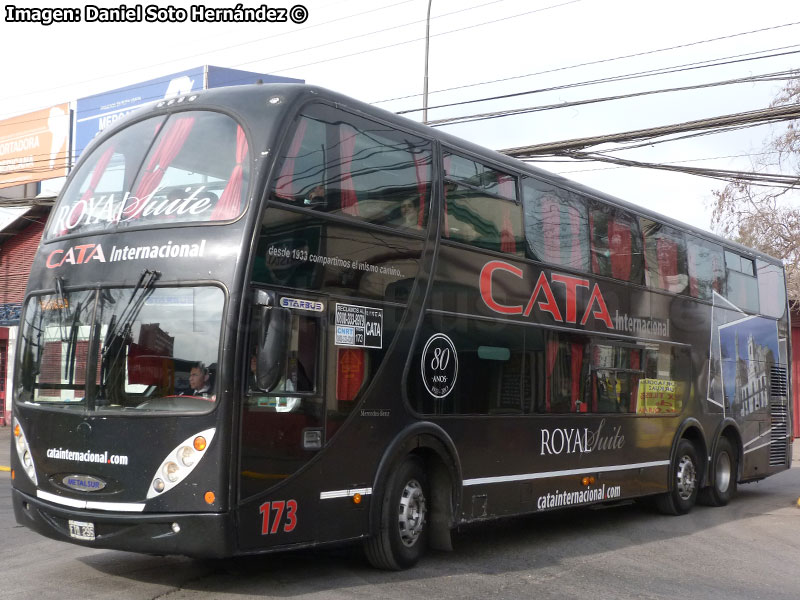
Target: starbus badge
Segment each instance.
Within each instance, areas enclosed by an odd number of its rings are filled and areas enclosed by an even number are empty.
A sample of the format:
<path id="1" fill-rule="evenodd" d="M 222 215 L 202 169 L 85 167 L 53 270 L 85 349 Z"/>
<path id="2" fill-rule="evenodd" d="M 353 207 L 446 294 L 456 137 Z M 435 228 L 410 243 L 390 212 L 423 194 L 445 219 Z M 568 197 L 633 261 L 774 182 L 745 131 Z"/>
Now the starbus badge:
<path id="1" fill-rule="evenodd" d="M 98 478 L 88 475 L 73 474 L 63 477 L 62 482 L 64 485 L 72 489 L 80 491 L 91 492 L 102 490 L 107 486 L 106 482 Z"/>

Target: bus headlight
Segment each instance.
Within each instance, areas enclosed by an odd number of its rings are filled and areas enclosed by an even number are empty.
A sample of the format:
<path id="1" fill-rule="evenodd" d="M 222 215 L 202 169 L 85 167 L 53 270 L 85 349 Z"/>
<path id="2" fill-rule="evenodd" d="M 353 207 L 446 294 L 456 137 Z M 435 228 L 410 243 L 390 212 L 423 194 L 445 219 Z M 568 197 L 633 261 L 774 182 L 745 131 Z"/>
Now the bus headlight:
<path id="1" fill-rule="evenodd" d="M 188 446 L 183 446 L 178 453 L 178 457 L 180 462 L 183 466 L 190 467 L 194 464 L 195 460 L 195 453 L 194 449 Z"/>
<path id="2" fill-rule="evenodd" d="M 215 434 L 215 427 L 193 435 L 175 447 L 164 459 L 156 471 L 149 487 L 146 498 L 150 499 L 167 492 L 186 478 L 202 459 Z M 198 438 L 202 439 L 202 443 L 198 443 Z"/>
<path id="3" fill-rule="evenodd" d="M 25 472 L 34 485 L 38 485 L 38 481 L 35 467 L 30 449 L 28 445 L 26 437 L 19 422 L 14 418 L 13 434 L 15 438 L 15 446 L 19 460 L 22 465 Z"/>

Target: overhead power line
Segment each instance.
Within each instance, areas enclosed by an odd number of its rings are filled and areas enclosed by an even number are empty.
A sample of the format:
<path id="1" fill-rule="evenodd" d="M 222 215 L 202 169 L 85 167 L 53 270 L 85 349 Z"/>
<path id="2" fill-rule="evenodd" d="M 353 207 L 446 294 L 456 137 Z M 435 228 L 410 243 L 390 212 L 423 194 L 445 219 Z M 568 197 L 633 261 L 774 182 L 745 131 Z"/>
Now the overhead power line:
<path id="1" fill-rule="evenodd" d="M 753 76 L 736 79 L 687 86 L 644 91 L 627 94 L 582 100 L 541 106 L 512 109 L 428 121 L 427 125 L 433 127 L 454 124 L 474 122 L 484 120 L 577 106 L 658 94 L 692 90 L 744 83 L 768 81 L 784 81 L 797 77 L 797 71 L 789 70 L 773 73 Z"/>
<path id="2" fill-rule="evenodd" d="M 800 53 L 800 50 L 793 50 L 782 52 L 775 51 L 797 48 L 800 44 L 789 46 L 708 60 L 614 76 L 525 91 L 448 103 L 427 107 L 431 110 L 518 97 L 528 95 L 609 83 L 614 83 L 643 78 L 709 68 L 784 56 Z M 395 112 L 400 115 L 423 111 L 420 107 Z M 777 52 L 772 54 L 763 54 L 766 52 Z M 752 56 L 759 53 L 761 56 Z"/>
<path id="3" fill-rule="evenodd" d="M 545 155 L 560 154 L 568 151 L 572 152 L 603 144 L 646 141 L 653 144 L 653 139 L 670 135 L 689 132 L 715 133 L 720 130 L 761 125 L 800 118 L 800 104 L 786 106 L 774 107 L 719 116 L 670 125 L 641 129 L 625 132 L 580 138 L 505 149 L 499 151 L 507 155 L 522 159 Z"/>
<path id="4" fill-rule="evenodd" d="M 461 89 L 486 85 L 569 70 L 587 66 L 591 66 L 670 51 L 724 40 L 754 34 L 800 25 L 799 21 L 722 36 L 701 40 L 673 46 L 592 61 L 526 74 L 456 86 L 430 91 L 429 95 Z M 372 101 L 371 104 L 378 104 L 392 101 L 418 97 L 422 95 L 418 93 L 409 95 L 376 101 Z"/>
<path id="5" fill-rule="evenodd" d="M 796 175 L 788 175 L 776 173 L 752 172 L 733 170 L 683 166 L 675 164 L 654 163 L 630 160 L 598 153 L 593 153 L 566 151 L 562 155 L 582 160 L 603 162 L 626 167 L 634 167 L 677 172 L 705 177 L 729 182 L 734 181 L 745 181 L 753 185 L 788 188 L 794 188 L 800 186 L 800 178 Z"/>

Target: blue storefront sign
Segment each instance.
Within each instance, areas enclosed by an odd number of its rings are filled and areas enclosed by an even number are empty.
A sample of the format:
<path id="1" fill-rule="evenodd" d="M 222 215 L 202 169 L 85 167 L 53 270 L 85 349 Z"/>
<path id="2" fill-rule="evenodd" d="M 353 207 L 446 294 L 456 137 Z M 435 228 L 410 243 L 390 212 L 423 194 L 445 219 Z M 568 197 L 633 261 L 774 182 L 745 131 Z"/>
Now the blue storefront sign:
<path id="1" fill-rule="evenodd" d="M 77 159 L 92 139 L 111 124 L 143 105 L 156 100 L 174 97 L 194 91 L 213 88 L 254 83 L 260 80 L 264 83 L 303 83 L 303 80 L 212 66 L 202 66 L 196 68 L 172 74 L 83 98 L 77 99 L 76 122 L 74 141 L 74 154 Z"/>

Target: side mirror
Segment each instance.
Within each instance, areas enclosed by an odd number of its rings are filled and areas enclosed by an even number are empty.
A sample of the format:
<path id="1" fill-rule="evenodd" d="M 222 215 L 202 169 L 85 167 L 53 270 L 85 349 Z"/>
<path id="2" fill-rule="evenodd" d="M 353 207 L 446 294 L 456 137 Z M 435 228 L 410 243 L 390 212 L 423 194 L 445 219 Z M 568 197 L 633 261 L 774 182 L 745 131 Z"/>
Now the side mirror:
<path id="1" fill-rule="evenodd" d="M 255 296 L 255 304 L 260 316 L 260 325 L 257 361 L 256 368 L 256 381 L 259 388 L 266 391 L 272 391 L 279 382 L 286 369 L 286 363 L 288 351 L 288 336 L 291 325 L 291 313 L 289 309 L 275 306 L 275 293 L 257 290 Z"/>

